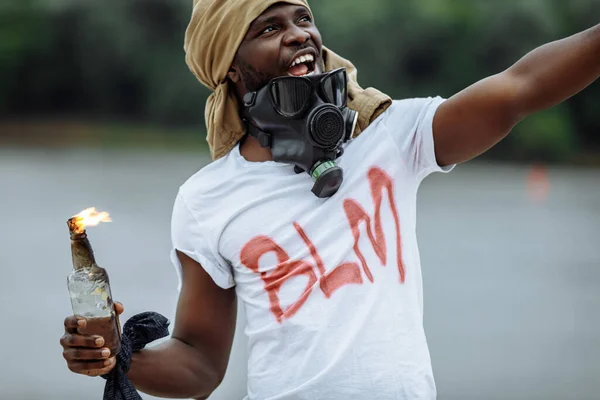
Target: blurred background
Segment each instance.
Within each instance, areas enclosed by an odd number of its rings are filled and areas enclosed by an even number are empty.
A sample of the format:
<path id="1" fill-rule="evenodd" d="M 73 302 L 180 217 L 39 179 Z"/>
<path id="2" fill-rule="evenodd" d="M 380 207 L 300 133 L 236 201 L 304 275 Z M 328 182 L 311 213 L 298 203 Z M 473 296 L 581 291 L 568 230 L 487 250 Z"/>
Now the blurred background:
<path id="1" fill-rule="evenodd" d="M 177 295 L 177 277 L 169 261 L 171 209 L 178 186 L 210 160 L 205 140 L 204 105 L 208 92 L 195 79 L 184 63 L 183 38 L 193 0 L 1 0 L 0 11 L 0 262 L 2 273 L 0 296 L 4 321 L 0 336 L 6 359 L 0 366 L 0 400 L 100 399 L 104 381 L 72 375 L 66 368 L 58 342 L 64 317 L 71 313 L 65 280 L 71 268 L 66 219 L 91 205 L 110 212 L 114 221 L 89 231 L 100 264 L 110 272 L 114 297 L 125 304 L 125 317 L 151 309 L 173 318 Z M 600 399 L 600 250 L 600 86 L 598 82 L 564 104 L 525 120 L 508 139 L 481 158 L 457 168 L 451 175 L 428 178 L 420 191 L 418 224 L 425 285 L 425 322 L 440 399 Z M 424 0 L 325 0 L 311 3 L 325 44 L 358 65 L 360 84 L 379 88 L 395 98 L 439 95 L 448 97 L 477 80 L 502 71 L 536 46 L 576 33 L 598 23 L 600 0 Z M 245 389 L 246 353 L 241 312 L 228 376 L 211 400 L 243 399 Z"/>

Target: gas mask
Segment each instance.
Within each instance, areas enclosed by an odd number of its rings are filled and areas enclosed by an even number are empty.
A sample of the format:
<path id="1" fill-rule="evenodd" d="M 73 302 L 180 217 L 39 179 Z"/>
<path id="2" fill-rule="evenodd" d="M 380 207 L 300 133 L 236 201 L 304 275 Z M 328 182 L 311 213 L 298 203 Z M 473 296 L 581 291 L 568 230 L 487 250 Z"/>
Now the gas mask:
<path id="1" fill-rule="evenodd" d="M 300 77 L 287 76 L 273 79 L 261 90 L 245 94 L 242 116 L 249 134 L 257 138 L 261 146 L 270 148 L 275 161 L 294 165 L 296 173 L 308 173 L 315 181 L 312 191 L 318 198 L 327 198 L 336 193 L 343 181 L 343 171 L 334 161 L 343 154 L 342 144 L 351 138 L 356 125 L 358 114 L 347 107 L 347 76 L 344 67 L 330 72 Z"/>

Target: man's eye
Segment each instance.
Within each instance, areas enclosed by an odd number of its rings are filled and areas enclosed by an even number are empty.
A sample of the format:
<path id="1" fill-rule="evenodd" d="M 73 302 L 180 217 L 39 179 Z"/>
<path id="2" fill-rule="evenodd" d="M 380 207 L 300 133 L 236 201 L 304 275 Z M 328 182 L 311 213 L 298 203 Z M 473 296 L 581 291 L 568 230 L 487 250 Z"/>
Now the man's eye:
<path id="1" fill-rule="evenodd" d="M 309 16 L 307 15 L 300 18 L 299 22 L 312 22 L 312 18 Z"/>
<path id="2" fill-rule="evenodd" d="M 274 26 L 271 25 L 267 27 L 260 33 L 263 34 L 269 33 L 275 30 L 275 26 Z"/>

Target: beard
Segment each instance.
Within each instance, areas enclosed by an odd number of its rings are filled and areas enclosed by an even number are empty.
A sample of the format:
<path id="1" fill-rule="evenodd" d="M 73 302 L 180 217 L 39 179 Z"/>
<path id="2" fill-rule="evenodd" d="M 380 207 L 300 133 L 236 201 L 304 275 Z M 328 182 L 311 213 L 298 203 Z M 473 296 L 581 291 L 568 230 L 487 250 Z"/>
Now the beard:
<path id="1" fill-rule="evenodd" d="M 245 87 L 248 92 L 254 92 L 259 90 L 266 85 L 271 80 L 276 77 L 270 74 L 257 70 L 249 64 L 242 60 L 238 60 L 238 70 L 242 81 Z"/>

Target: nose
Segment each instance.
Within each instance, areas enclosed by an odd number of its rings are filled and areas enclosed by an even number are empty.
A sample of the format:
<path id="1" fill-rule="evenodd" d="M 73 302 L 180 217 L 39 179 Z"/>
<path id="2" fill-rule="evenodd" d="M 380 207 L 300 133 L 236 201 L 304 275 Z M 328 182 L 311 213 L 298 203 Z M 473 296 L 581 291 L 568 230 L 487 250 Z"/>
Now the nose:
<path id="1" fill-rule="evenodd" d="M 310 33 L 299 27 L 295 25 L 290 28 L 284 37 L 283 42 L 286 46 L 294 46 L 301 45 L 309 41 L 311 37 Z"/>

